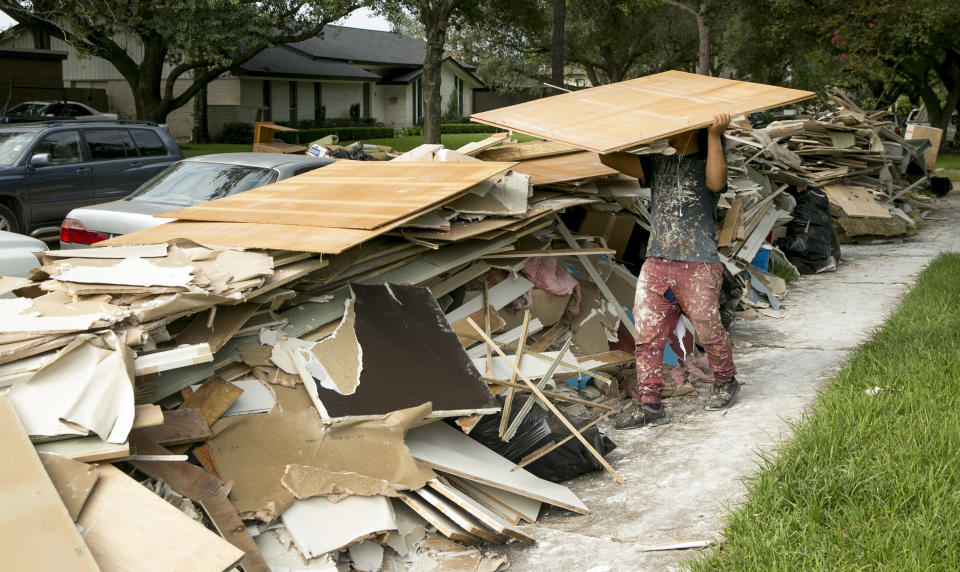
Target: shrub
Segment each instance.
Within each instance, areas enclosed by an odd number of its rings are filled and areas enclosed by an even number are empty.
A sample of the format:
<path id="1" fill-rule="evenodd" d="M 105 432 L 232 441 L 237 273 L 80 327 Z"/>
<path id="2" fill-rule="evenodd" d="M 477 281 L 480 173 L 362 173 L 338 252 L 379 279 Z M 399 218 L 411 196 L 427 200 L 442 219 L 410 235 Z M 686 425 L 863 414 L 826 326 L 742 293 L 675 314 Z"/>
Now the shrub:
<path id="1" fill-rule="evenodd" d="M 325 127 L 313 129 L 302 129 L 295 132 L 276 132 L 274 137 L 289 143 L 307 144 L 315 140 L 335 133 L 341 141 L 351 141 L 356 140 L 390 138 L 394 136 L 394 128 L 386 127 Z"/>
<path id="2" fill-rule="evenodd" d="M 254 128 L 250 123 L 235 122 L 225 124 L 213 140 L 217 143 L 240 144 L 251 144 L 253 140 Z"/>
<path id="3" fill-rule="evenodd" d="M 361 106 L 359 103 L 355 103 L 350 106 L 349 111 L 349 115 L 352 120 L 356 121 L 360 121 L 361 111 Z"/>
<path id="4" fill-rule="evenodd" d="M 441 134 L 453 134 L 476 133 L 495 133 L 503 130 L 496 127 L 482 124 L 471 124 L 441 124 Z"/>
<path id="5" fill-rule="evenodd" d="M 423 128 L 420 124 L 415 126 L 405 127 L 402 131 L 403 136 L 423 136 Z"/>

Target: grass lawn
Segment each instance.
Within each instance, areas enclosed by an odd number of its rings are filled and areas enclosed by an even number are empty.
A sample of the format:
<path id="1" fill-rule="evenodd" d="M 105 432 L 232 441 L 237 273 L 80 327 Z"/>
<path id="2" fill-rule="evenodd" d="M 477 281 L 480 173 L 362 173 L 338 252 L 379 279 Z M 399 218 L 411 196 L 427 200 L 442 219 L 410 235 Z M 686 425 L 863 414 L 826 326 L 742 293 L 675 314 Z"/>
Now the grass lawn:
<path id="1" fill-rule="evenodd" d="M 190 157 L 209 154 L 233 152 L 247 152 L 252 150 L 252 144 L 215 144 L 181 144 L 180 147 L 185 157 Z M 399 151 L 408 151 L 422 144 L 423 136 L 402 136 L 391 138 L 364 140 L 364 143 L 378 145 L 388 145 Z M 478 133 L 474 134 L 442 134 L 442 144 L 449 149 L 456 149 L 470 142 L 483 140 L 491 134 L 485 133 Z M 515 138 L 520 142 L 532 140 L 536 138 L 516 133 Z M 352 141 L 341 142 L 341 145 L 349 145 Z"/>
<path id="2" fill-rule="evenodd" d="M 960 150 L 954 150 L 956 151 L 943 152 L 938 155 L 936 163 L 937 168 L 956 170 L 960 170 Z"/>
<path id="3" fill-rule="evenodd" d="M 720 550 L 689 565 L 694 570 L 952 570 L 960 560 L 960 324 L 960 255 L 946 254 L 937 258 L 921 275 L 916 286 L 870 342 L 863 345 L 833 380 L 810 416 L 796 425 L 794 436 L 775 454 L 763 458 L 760 472 L 747 480 L 749 496 L 745 504 L 732 512 L 725 534 L 728 541 Z M 885 390 L 869 396 L 864 390 L 878 386 Z"/>

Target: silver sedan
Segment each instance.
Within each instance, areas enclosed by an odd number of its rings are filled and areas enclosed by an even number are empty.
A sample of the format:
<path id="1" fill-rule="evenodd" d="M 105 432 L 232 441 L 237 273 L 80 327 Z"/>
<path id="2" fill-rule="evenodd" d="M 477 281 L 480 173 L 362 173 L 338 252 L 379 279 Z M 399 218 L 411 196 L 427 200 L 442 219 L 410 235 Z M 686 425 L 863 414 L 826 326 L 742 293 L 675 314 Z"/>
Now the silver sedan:
<path id="1" fill-rule="evenodd" d="M 142 185 L 139 189 L 123 199 L 96 205 L 74 209 L 68 213 L 60 228 L 60 245 L 62 249 L 81 248 L 112 237 L 162 224 L 171 220 L 154 216 L 180 208 L 211 201 L 301 174 L 332 163 L 332 159 L 305 156 L 264 153 L 225 153 L 199 156 L 179 161 Z"/>

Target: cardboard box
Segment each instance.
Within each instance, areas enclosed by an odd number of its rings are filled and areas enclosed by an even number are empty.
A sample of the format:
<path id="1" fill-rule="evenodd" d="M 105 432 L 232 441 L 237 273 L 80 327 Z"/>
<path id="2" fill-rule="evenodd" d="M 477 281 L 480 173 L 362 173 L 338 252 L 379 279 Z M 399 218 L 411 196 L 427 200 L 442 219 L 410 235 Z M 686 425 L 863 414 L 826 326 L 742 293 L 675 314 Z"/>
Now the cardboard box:
<path id="1" fill-rule="evenodd" d="M 579 234 L 598 236 L 602 237 L 606 240 L 608 247 L 616 251 L 616 259 L 622 259 L 632 234 L 637 227 L 635 218 L 629 214 L 617 213 L 610 213 L 587 209 L 587 213 L 578 230 Z"/>

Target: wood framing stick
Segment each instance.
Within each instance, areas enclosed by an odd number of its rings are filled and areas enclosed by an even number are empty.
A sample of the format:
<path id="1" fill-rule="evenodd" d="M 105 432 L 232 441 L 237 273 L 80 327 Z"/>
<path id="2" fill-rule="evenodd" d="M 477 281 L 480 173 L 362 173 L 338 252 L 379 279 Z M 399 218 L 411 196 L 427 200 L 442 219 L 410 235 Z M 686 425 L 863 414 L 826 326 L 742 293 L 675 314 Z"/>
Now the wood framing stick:
<path id="1" fill-rule="evenodd" d="M 608 405 L 587 400 L 568 396 L 563 394 L 542 390 L 543 394 L 552 399 L 574 403 L 582 404 L 589 407 L 593 407 L 609 411 L 615 409 Z M 490 378 L 481 377 L 481 379 L 489 384 L 505 386 L 511 386 L 515 389 L 527 392 L 531 391 L 526 385 L 511 383 L 501 380 Z"/>
<path id="2" fill-rule="evenodd" d="M 523 348 L 525 345 L 530 318 L 530 312 L 528 308 L 525 312 L 521 329 L 521 333 L 517 343 L 517 350 L 515 358 L 515 363 L 516 367 L 511 375 L 510 382 L 515 384 L 516 380 L 516 375 L 523 357 Z M 498 436 L 503 440 L 507 430 L 515 392 L 515 388 L 511 386 L 507 386 L 507 392 L 502 410 L 501 421 Z M 491 350 L 487 344 L 487 352 L 489 357 Z"/>
<path id="3" fill-rule="evenodd" d="M 614 306 L 620 319 L 627 331 L 632 333 L 634 330 L 634 325 L 615 296 L 587 256 L 578 254 L 577 259 L 587 272 L 605 298 Z M 557 230 L 572 249 L 577 249 L 579 246 L 573 236 L 560 219 L 556 216 L 555 221 Z"/>
<path id="4" fill-rule="evenodd" d="M 551 443 L 532 453 L 523 459 L 515 466 L 510 471 L 515 471 L 524 467 L 558 448 L 573 438 L 572 434 L 559 441 Z M 585 425 L 580 429 L 581 433 L 590 428 L 602 420 L 608 418 L 613 412 L 612 410 L 603 413 L 597 418 Z"/>
<path id="5" fill-rule="evenodd" d="M 516 371 L 521 380 L 523 380 L 533 393 L 543 401 L 551 412 L 555 414 L 561 422 L 584 446 L 611 474 L 620 484 L 625 484 L 624 480 L 603 457 L 576 429 L 570 422 L 547 398 L 539 388 L 517 368 L 510 362 L 505 354 L 500 349 L 490 337 L 486 335 L 483 331 L 469 316 L 466 321 L 483 337 L 485 342 L 507 363 Z"/>
<path id="6" fill-rule="evenodd" d="M 534 403 L 534 399 L 528 398 L 523 404 L 507 430 L 506 434 L 502 438 L 503 441 L 508 441 L 514 436 L 522 421 L 529 412 Z M 572 337 L 566 340 L 556 360 L 551 363 L 546 372 L 538 381 L 535 385 L 541 390 L 553 376 L 562 358 L 569 349 L 572 344 Z"/>
<path id="7" fill-rule="evenodd" d="M 483 283 L 482 299 L 484 322 L 484 330 L 487 336 L 491 335 L 490 323 L 489 300 L 489 291 L 487 282 L 484 278 Z M 486 349 L 486 373 L 488 376 L 492 376 L 492 352 L 488 345 Z"/>

